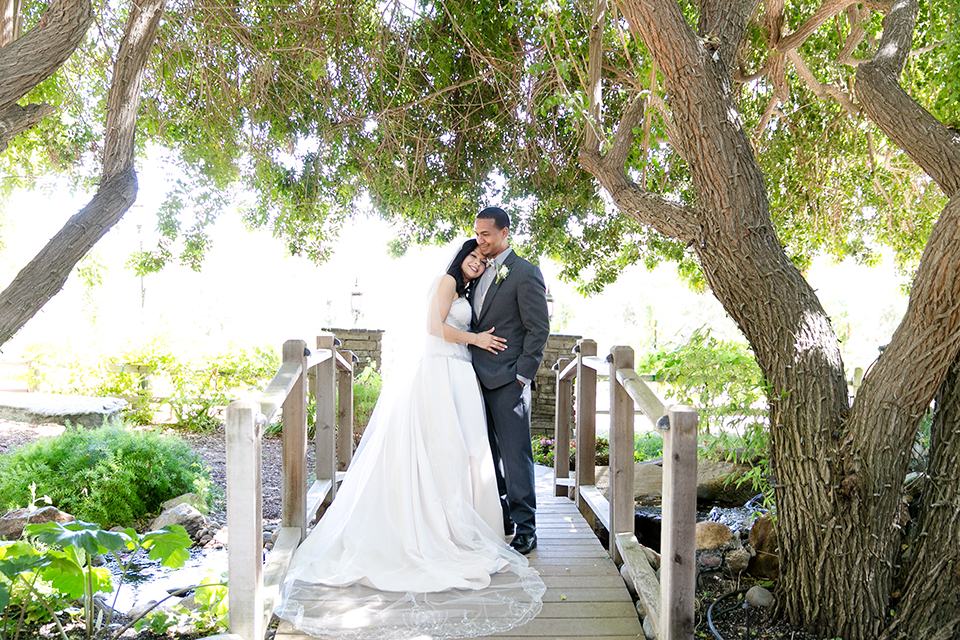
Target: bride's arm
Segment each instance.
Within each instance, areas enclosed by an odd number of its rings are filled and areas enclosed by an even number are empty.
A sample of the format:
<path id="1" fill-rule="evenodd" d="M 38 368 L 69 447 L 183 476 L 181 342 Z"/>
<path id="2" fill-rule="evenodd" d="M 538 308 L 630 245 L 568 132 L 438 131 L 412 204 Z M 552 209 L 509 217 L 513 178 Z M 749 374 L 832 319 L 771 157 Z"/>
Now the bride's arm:
<path id="1" fill-rule="evenodd" d="M 474 333 L 457 329 L 445 323 L 445 321 L 453 302 L 457 297 L 455 279 L 448 274 L 443 276 L 439 284 L 435 300 L 436 306 L 436 313 L 432 313 L 430 323 L 432 335 L 441 335 L 445 341 L 469 344 L 496 354 L 506 348 L 506 339 L 493 335 L 494 327 L 484 332 Z"/>

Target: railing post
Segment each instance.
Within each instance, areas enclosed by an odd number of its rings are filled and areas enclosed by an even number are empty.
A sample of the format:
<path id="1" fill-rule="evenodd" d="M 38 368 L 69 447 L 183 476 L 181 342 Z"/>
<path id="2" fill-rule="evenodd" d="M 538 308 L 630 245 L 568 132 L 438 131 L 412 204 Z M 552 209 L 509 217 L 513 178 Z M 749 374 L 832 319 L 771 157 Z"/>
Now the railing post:
<path id="1" fill-rule="evenodd" d="M 697 472 L 697 443 L 698 415 L 696 409 L 688 406 L 677 405 L 668 409 L 669 427 L 664 433 L 662 511 L 661 556 L 661 597 L 662 609 L 661 628 L 664 638 L 671 640 L 693 639 L 694 635 L 696 572 L 695 544 Z"/>
<path id="2" fill-rule="evenodd" d="M 299 527 L 302 541 L 306 531 L 307 484 L 306 477 L 307 431 L 307 399 L 305 342 L 301 340 L 289 340 L 284 343 L 282 352 L 283 362 L 299 362 L 301 366 L 301 375 L 282 404 L 282 500 L 281 527 Z"/>
<path id="3" fill-rule="evenodd" d="M 353 389 L 354 375 L 353 354 L 348 351 L 346 360 L 349 368 L 337 368 L 338 397 L 336 445 L 337 457 L 337 471 L 346 471 L 352 459 L 353 445 Z"/>
<path id="4" fill-rule="evenodd" d="M 633 348 L 626 346 L 616 346 L 611 349 L 609 378 L 610 382 L 610 464 L 609 468 L 610 486 L 610 555 L 618 565 L 622 563 L 621 554 L 615 543 L 616 535 L 622 533 L 632 533 L 634 529 L 635 500 L 634 491 L 634 402 L 617 378 L 616 372 L 621 369 L 634 370 L 634 357 Z"/>
<path id="5" fill-rule="evenodd" d="M 234 401 L 228 406 L 226 414 L 226 475 L 227 525 L 229 533 L 228 565 L 229 631 L 245 640 L 262 640 L 264 633 L 263 555 L 262 522 L 262 472 L 261 433 L 263 425 L 259 404 L 254 402 Z"/>
<path id="6" fill-rule="evenodd" d="M 329 349 L 334 356 L 317 365 L 315 398 L 316 402 L 316 427 L 315 431 L 316 477 L 318 481 L 331 480 L 331 490 L 323 502 L 324 506 L 330 504 L 335 496 L 336 488 L 335 474 L 336 470 L 336 415 L 335 402 L 337 390 L 335 376 L 336 364 L 334 335 L 330 333 L 323 333 L 317 336 L 317 349 Z"/>
<path id="7" fill-rule="evenodd" d="M 570 359 L 560 358 L 555 366 L 556 372 L 555 424 L 554 433 L 555 446 L 554 477 L 555 496 L 567 496 L 571 488 L 558 482 L 558 480 L 569 478 L 569 454 L 570 432 L 572 413 L 572 381 L 561 378 L 563 372 Z"/>
<path id="8" fill-rule="evenodd" d="M 596 406 L 597 374 L 596 370 L 583 364 L 583 358 L 597 356 L 597 343 L 590 339 L 583 339 L 578 342 L 575 411 L 576 426 L 575 435 L 575 446 L 577 461 L 575 469 L 576 485 L 576 503 L 579 510 L 590 523 L 594 522 L 593 510 L 580 495 L 580 486 L 596 486 Z"/>

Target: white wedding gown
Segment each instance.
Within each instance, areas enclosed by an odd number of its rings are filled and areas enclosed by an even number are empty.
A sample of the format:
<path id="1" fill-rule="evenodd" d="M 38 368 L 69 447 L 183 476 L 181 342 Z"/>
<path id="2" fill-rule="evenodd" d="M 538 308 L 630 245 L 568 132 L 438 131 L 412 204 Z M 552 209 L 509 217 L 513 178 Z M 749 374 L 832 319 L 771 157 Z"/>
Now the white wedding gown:
<path id="1" fill-rule="evenodd" d="M 335 500 L 296 552 L 282 588 L 282 599 L 275 613 L 310 635 L 351 639 L 454 638 L 493 634 L 525 623 L 539 613 L 545 585 L 526 560 L 504 541 L 501 512 L 480 391 L 466 346 L 429 336 L 424 356 L 411 376 L 391 389 L 386 385 Z M 471 307 L 462 297 L 453 303 L 445 322 L 458 329 L 469 330 Z"/>

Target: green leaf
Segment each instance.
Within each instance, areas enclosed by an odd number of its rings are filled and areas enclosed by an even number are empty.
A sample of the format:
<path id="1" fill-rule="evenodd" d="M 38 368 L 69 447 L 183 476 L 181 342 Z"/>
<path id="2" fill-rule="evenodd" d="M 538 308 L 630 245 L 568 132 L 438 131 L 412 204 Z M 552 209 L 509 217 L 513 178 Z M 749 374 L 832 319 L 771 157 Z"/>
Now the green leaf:
<path id="1" fill-rule="evenodd" d="M 8 555 L 0 560 L 0 573 L 11 579 L 21 573 L 28 571 L 35 571 L 49 565 L 51 560 L 46 555 L 36 554 Z"/>
<path id="2" fill-rule="evenodd" d="M 61 553 L 50 553 L 51 560 L 41 573 L 41 577 L 59 591 L 71 598 L 81 598 L 84 594 L 84 569 L 72 559 Z"/>
<path id="3" fill-rule="evenodd" d="M 144 534 L 141 543 L 143 547 L 149 549 L 149 558 L 160 561 L 165 566 L 176 568 L 182 567 L 189 556 L 188 550 L 193 542 L 183 526 L 174 525 Z"/>
<path id="4" fill-rule="evenodd" d="M 71 547 L 80 549 L 92 556 L 116 551 L 127 547 L 130 538 L 125 532 L 111 532 L 101 530 L 97 524 L 81 522 L 65 524 L 51 522 L 26 525 L 25 530 L 26 534 L 46 544 L 66 548 Z"/>

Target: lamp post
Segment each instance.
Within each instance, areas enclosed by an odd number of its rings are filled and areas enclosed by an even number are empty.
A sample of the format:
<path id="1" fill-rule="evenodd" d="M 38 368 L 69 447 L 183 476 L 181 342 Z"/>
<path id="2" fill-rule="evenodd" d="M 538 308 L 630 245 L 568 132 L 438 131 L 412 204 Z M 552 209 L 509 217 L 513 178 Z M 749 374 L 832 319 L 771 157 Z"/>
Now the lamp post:
<path id="1" fill-rule="evenodd" d="M 554 299 L 552 295 L 548 285 L 546 292 L 546 300 L 548 315 L 549 318 L 552 319 L 554 312 Z"/>
<path id="2" fill-rule="evenodd" d="M 351 294 L 351 310 L 354 322 L 354 327 L 356 327 L 362 312 L 362 293 L 359 289 L 358 278 L 355 282 L 354 290 Z"/>

